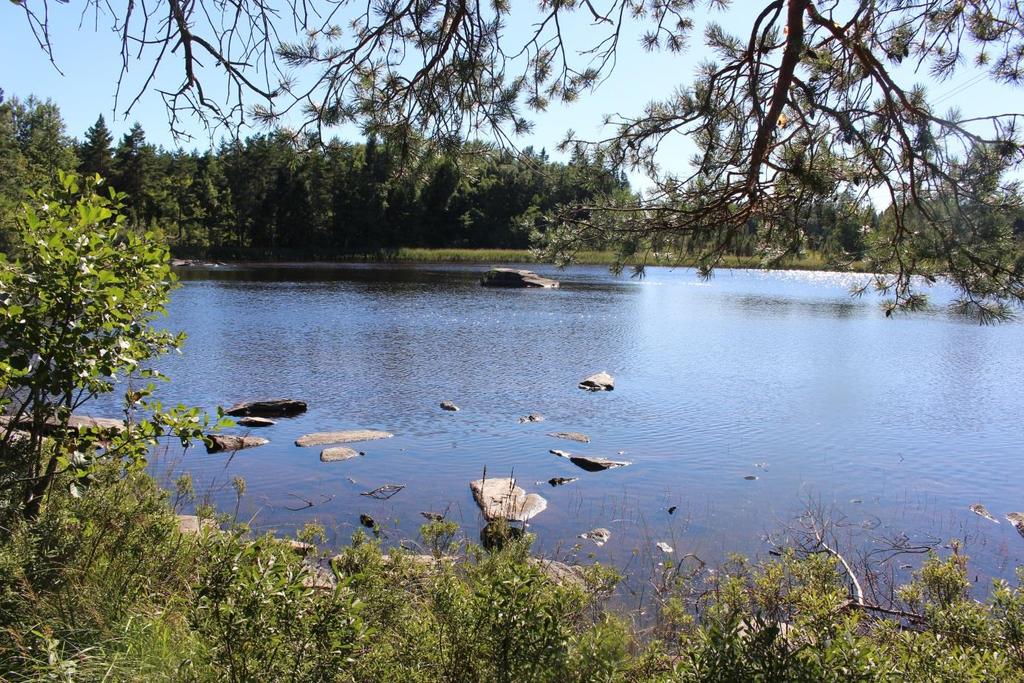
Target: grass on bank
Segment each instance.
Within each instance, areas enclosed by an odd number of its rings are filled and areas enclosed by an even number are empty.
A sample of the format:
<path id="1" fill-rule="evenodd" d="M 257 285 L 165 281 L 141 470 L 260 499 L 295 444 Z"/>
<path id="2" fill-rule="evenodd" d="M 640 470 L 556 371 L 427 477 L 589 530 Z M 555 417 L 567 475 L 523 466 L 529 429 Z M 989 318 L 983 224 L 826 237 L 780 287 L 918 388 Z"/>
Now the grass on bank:
<path id="1" fill-rule="evenodd" d="M 403 247 L 396 250 L 368 253 L 340 254 L 311 253 L 305 250 L 232 248 L 206 251 L 202 250 L 173 249 L 177 257 L 229 261 L 274 261 L 428 263 L 505 264 L 527 264 L 548 263 L 537 252 L 527 249 L 418 248 Z M 806 270 L 836 270 L 835 264 L 822 253 L 808 252 L 801 256 L 787 259 L 775 267 L 781 269 Z M 614 251 L 581 251 L 574 256 L 574 263 L 582 265 L 613 265 L 617 259 Z M 694 258 L 661 254 L 648 256 L 647 266 L 693 267 L 697 265 Z M 762 268 L 764 264 L 760 258 L 754 256 L 726 255 L 717 267 L 724 268 Z M 845 269 L 856 272 L 866 272 L 866 263 L 856 262 Z"/>
<path id="2" fill-rule="evenodd" d="M 75 498 L 63 487 L 54 488 L 38 520 L 30 524 L 6 517 L 0 545 L 0 676 L 3 680 L 384 681 L 1024 681 L 1024 593 L 998 582 L 986 604 L 969 598 L 966 559 L 960 555 L 930 559 L 900 595 L 906 606 L 925 616 L 924 624 L 882 618 L 850 606 L 849 591 L 832 558 L 825 554 L 799 558 L 793 553 L 760 565 L 737 559 L 696 581 L 677 581 L 662 595 L 656 624 L 642 630 L 604 603 L 615 580 L 612 572 L 599 566 L 588 568 L 579 582 L 559 583 L 530 560 L 528 538 L 491 553 L 467 541 L 453 542 L 454 525 L 444 522 L 424 526 L 421 542 L 443 560 L 425 562 L 397 549 L 386 554 L 377 542 L 361 534 L 326 566 L 337 584 L 327 589 L 313 586 L 311 561 L 271 536 L 254 539 L 222 517 L 225 533 L 180 534 L 166 493 L 147 474 L 105 468 L 86 492 Z"/>

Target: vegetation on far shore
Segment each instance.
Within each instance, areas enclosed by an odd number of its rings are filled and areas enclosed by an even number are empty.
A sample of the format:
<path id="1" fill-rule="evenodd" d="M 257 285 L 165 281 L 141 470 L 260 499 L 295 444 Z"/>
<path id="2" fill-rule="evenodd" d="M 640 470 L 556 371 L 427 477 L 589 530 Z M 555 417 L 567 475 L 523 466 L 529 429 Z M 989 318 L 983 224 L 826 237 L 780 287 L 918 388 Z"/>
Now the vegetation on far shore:
<path id="1" fill-rule="evenodd" d="M 404 247 L 393 250 L 365 253 L 328 255 L 301 250 L 224 250 L 202 251 L 174 249 L 174 253 L 200 263 L 204 261 L 231 262 L 270 262 L 274 261 L 321 262 L 447 263 L 488 264 L 552 264 L 551 260 L 537 250 L 523 249 L 421 248 L 415 247 Z M 855 272 L 866 272 L 866 263 L 859 261 L 839 264 L 818 252 L 808 252 L 771 264 L 772 269 L 804 270 L 837 270 Z M 613 251 L 586 250 L 575 253 L 573 264 L 616 266 L 620 255 Z M 644 266 L 696 267 L 700 264 L 695 257 L 653 253 L 644 258 Z M 719 268 L 761 268 L 765 266 L 764 260 L 755 256 L 727 255 L 722 258 Z M 626 261 L 626 267 L 633 266 L 634 262 Z"/>

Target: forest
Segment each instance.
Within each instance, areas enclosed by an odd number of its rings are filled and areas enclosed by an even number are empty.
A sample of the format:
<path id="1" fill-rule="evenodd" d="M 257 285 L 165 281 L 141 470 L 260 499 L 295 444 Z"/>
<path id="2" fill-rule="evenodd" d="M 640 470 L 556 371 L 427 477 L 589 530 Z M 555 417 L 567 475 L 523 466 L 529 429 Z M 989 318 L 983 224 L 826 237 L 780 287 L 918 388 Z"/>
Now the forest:
<path id="1" fill-rule="evenodd" d="M 370 137 L 358 143 L 334 139 L 324 144 L 280 131 L 256 134 L 242 140 L 225 140 L 209 151 L 170 150 L 148 143 L 143 127 L 137 122 L 118 138 L 102 116 L 78 139 L 68 133 L 57 104 L 32 97 L 11 97 L 0 104 L 0 150 L 7 161 L 0 171 L 0 212 L 10 215 L 28 191 L 52 184 L 58 169 L 103 177 L 109 185 L 126 194 L 125 214 L 130 225 L 157 233 L 176 256 L 230 259 L 384 257 L 402 247 L 488 249 L 526 249 L 539 244 L 555 209 L 593 203 L 602 197 L 627 201 L 636 192 L 623 172 L 615 170 L 598 155 L 577 152 L 565 163 L 553 160 L 546 151 L 526 147 L 519 153 L 480 141 L 463 143 L 453 152 L 434 149 L 426 142 L 398 144 Z M 801 224 L 804 241 L 790 245 L 792 256 L 810 250 L 834 258 L 854 260 L 863 256 L 867 235 L 883 216 L 851 196 L 841 195 L 794 209 L 792 220 Z M 736 241 L 731 252 L 745 257 L 757 252 L 757 222 L 751 221 L 746 234 Z M 599 250 L 616 248 L 591 236 L 585 248 Z"/>

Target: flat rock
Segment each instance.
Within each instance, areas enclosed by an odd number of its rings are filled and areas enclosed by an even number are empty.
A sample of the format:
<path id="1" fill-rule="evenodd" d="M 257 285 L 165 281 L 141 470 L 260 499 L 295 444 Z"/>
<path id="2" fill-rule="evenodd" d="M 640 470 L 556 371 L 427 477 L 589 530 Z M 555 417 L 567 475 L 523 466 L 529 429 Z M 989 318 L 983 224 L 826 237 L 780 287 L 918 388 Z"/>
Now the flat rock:
<path id="1" fill-rule="evenodd" d="M 519 288 L 559 288 L 559 282 L 553 279 L 547 278 L 528 270 L 505 268 L 493 268 L 481 277 L 481 285 L 488 287 Z"/>
<path id="2" fill-rule="evenodd" d="M 361 456 L 363 453 L 347 447 L 341 446 L 323 449 L 320 454 L 320 460 L 323 462 L 336 462 L 343 461 Z"/>
<path id="3" fill-rule="evenodd" d="M 589 391 L 610 391 L 614 389 L 614 378 L 606 372 L 600 372 L 587 377 L 579 383 L 578 388 Z"/>
<path id="4" fill-rule="evenodd" d="M 591 540 L 599 547 L 603 546 L 611 538 L 611 532 L 605 528 L 595 528 L 593 530 L 579 534 L 579 538 Z"/>
<path id="5" fill-rule="evenodd" d="M 202 530 L 209 529 L 214 529 L 216 526 L 213 520 L 206 518 L 201 518 L 195 515 L 176 514 L 179 532 L 183 534 L 199 534 Z"/>
<path id="6" fill-rule="evenodd" d="M 303 401 L 291 399 L 270 399 L 239 403 L 227 409 L 225 414 L 232 416 L 288 417 L 306 412 L 307 404 Z"/>
<path id="7" fill-rule="evenodd" d="M 576 455 L 556 449 L 548 451 L 554 455 L 568 459 L 577 466 L 587 471 L 594 472 L 620 467 L 624 467 L 632 464 L 631 462 L 610 460 L 606 458 Z"/>
<path id="8" fill-rule="evenodd" d="M 546 509 L 547 501 L 539 495 L 534 493 L 527 494 L 525 490 L 517 486 L 513 478 L 478 479 L 470 483 L 474 498 L 481 509 L 485 518 L 489 522 L 498 519 L 525 522 Z"/>
<path id="9" fill-rule="evenodd" d="M 972 512 L 988 520 L 998 524 L 998 520 L 990 513 L 984 505 L 980 504 L 973 504 L 968 507 Z"/>
<path id="10" fill-rule="evenodd" d="M 673 553 L 674 549 L 670 545 L 665 542 L 656 542 L 656 547 L 664 553 L 669 554 Z"/>
<path id="11" fill-rule="evenodd" d="M 347 443 L 376 440 L 394 437 L 392 433 L 379 430 L 363 430 L 347 430 L 327 432 L 319 432 L 307 434 L 296 439 L 295 445 L 302 447 L 321 445 Z"/>
<path id="12" fill-rule="evenodd" d="M 207 436 L 212 442 L 206 446 L 207 453 L 214 453 L 228 451 L 236 451 L 244 449 L 258 447 L 269 443 L 269 440 L 261 437 L 216 434 Z"/>
<path id="13" fill-rule="evenodd" d="M 123 420 L 112 418 L 96 417 L 84 415 L 73 415 L 68 418 L 67 427 L 71 431 L 94 430 L 105 432 L 118 433 L 124 431 L 125 425 Z M 61 424 L 56 418 L 52 417 L 44 422 L 43 429 L 45 434 L 51 434 L 61 429 Z M 31 416 L 27 416 L 17 421 L 16 426 L 25 429 L 33 427 Z M 7 427 L 13 422 L 11 416 L 0 416 L 0 426 Z"/>
<path id="14" fill-rule="evenodd" d="M 525 416 L 520 417 L 517 421 L 521 424 L 528 423 L 535 423 L 542 422 L 546 419 L 544 416 L 538 413 L 532 413 Z"/>
<path id="15" fill-rule="evenodd" d="M 577 432 L 554 432 L 547 435 L 549 436 L 566 440 L 574 441 L 582 443 L 589 443 L 591 440 L 588 435 Z"/>
<path id="16" fill-rule="evenodd" d="M 461 409 L 451 401 L 445 400 L 440 403 L 440 408 L 447 411 L 451 411 L 453 412 L 458 411 Z"/>
<path id="17" fill-rule="evenodd" d="M 264 427 L 276 425 L 275 421 L 267 418 L 251 416 L 249 417 L 242 417 L 236 421 L 238 425 L 250 427 Z"/>

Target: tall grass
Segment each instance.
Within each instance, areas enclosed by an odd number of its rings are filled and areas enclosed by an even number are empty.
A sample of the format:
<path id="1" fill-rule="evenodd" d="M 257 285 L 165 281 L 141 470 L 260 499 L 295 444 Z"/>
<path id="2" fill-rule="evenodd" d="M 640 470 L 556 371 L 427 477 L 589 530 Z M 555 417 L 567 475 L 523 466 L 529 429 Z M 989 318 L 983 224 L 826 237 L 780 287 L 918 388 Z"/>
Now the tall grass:
<path id="1" fill-rule="evenodd" d="M 385 553 L 377 541 L 360 534 L 336 557 L 314 551 L 304 557 L 287 544 L 268 536 L 255 538 L 222 517 L 223 530 L 192 535 L 179 532 L 167 497 L 146 473 L 105 471 L 80 498 L 56 487 L 36 523 L 2 520 L 6 534 L 0 537 L 0 680 L 276 681 L 567 682 L 602 681 L 1024 681 L 1024 592 L 999 582 L 985 603 L 970 599 L 967 561 L 954 546 L 949 558 L 928 558 L 913 582 L 897 592 L 904 612 L 876 613 L 853 601 L 842 569 L 828 552 L 801 557 L 791 550 L 762 565 L 736 558 L 712 571 L 680 571 L 672 557 L 665 557 L 654 626 L 641 628 L 606 602 L 617 576 L 601 565 L 554 570 L 530 555 L 530 538 L 508 537 L 492 552 L 454 537 L 451 522 L 433 522 L 420 532 L 433 555 L 416 557 L 401 549 Z"/>

